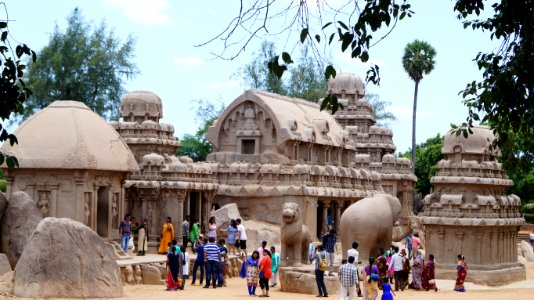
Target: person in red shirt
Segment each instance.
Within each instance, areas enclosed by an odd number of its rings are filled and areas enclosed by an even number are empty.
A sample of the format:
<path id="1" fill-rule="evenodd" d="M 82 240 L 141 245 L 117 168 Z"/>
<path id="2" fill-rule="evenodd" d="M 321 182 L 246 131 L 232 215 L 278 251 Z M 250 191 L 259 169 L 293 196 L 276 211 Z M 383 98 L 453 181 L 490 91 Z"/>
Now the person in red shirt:
<path id="1" fill-rule="evenodd" d="M 272 265 L 271 254 L 269 250 L 265 249 L 263 249 L 263 257 L 259 264 L 260 278 L 259 282 L 262 293 L 259 297 L 269 297 L 269 281 L 272 276 Z"/>

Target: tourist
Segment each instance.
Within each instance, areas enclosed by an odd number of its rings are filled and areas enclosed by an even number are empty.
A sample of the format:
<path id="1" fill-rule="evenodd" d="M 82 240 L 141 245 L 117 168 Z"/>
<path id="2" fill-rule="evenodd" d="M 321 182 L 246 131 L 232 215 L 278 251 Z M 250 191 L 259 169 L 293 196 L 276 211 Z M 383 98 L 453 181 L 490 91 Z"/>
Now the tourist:
<path id="1" fill-rule="evenodd" d="M 160 242 L 159 253 L 162 254 L 167 253 L 166 249 L 166 245 L 171 241 L 174 239 L 174 230 L 173 225 L 171 219 L 171 217 L 167 217 L 166 220 L 162 228 L 162 232 Z"/>
<path id="2" fill-rule="evenodd" d="M 388 283 L 387 283 L 383 285 L 383 293 L 381 299 L 382 300 L 394 300 L 393 295 L 395 295 L 395 294 L 391 289 L 391 285 Z"/>
<path id="3" fill-rule="evenodd" d="M 201 240 L 198 245 L 196 249 L 197 253 L 197 257 L 194 264 L 192 275 L 192 281 L 191 286 L 195 286 L 197 270 L 200 268 L 200 275 L 199 282 L 201 286 L 203 285 L 204 273 L 205 269 L 204 254 L 204 245 L 208 241 L 204 240 L 203 241 L 203 236 L 199 237 Z"/>
<path id="4" fill-rule="evenodd" d="M 128 247 L 129 241 L 131 237 L 131 228 L 130 215 L 126 214 L 124 217 L 123 221 L 120 222 L 119 230 L 121 241 L 121 247 L 126 255 L 128 252 Z"/>
<path id="5" fill-rule="evenodd" d="M 215 239 L 212 237 L 208 237 L 208 243 L 204 247 L 204 257 L 206 272 L 206 283 L 204 288 L 209 288 L 211 282 L 214 289 L 217 287 L 216 285 L 218 277 L 218 267 L 221 261 L 221 256 L 219 248 L 215 244 Z"/>
<path id="6" fill-rule="evenodd" d="M 210 236 L 212 238 L 215 240 L 217 239 L 217 226 L 216 222 L 215 217 L 212 216 L 208 221 L 208 231 L 207 235 L 209 240 Z"/>
<path id="7" fill-rule="evenodd" d="M 271 246 L 270 248 L 271 254 L 272 268 L 271 287 L 275 287 L 277 284 L 277 279 L 278 269 L 281 263 L 280 256 L 276 251 L 275 246 Z"/>
<path id="8" fill-rule="evenodd" d="M 347 262 L 349 263 L 342 264 L 339 270 L 338 274 L 341 285 L 341 298 L 342 300 L 346 299 L 346 295 L 348 294 L 350 300 L 354 300 L 354 295 L 355 287 L 358 283 L 358 279 L 359 277 L 357 268 L 354 265 L 355 260 L 354 256 L 349 256 Z"/>
<path id="9" fill-rule="evenodd" d="M 144 256 L 145 254 L 148 249 L 148 228 L 147 219 L 143 218 L 140 225 L 139 224 L 138 233 L 138 256 Z"/>
<path id="10" fill-rule="evenodd" d="M 404 262 L 403 258 L 400 253 L 397 253 L 398 249 L 396 246 L 392 250 L 393 256 L 392 254 L 391 261 L 391 262 L 389 266 L 390 271 L 392 268 L 394 272 L 395 286 L 395 291 L 398 291 L 399 289 L 404 290 L 404 282 L 402 274 L 403 272 Z"/>
<path id="11" fill-rule="evenodd" d="M 405 241 L 406 247 L 408 250 L 409 259 L 413 258 L 412 257 L 412 249 L 413 243 L 412 234 L 411 232 L 406 236 Z"/>
<path id="12" fill-rule="evenodd" d="M 421 290 L 422 286 L 421 278 L 424 266 L 424 258 L 421 251 L 417 250 L 415 253 L 412 269 L 412 281 L 410 285 L 410 288 L 417 290 Z"/>
<path id="13" fill-rule="evenodd" d="M 197 250 L 195 249 L 197 248 L 200 243 L 201 245 L 203 241 L 202 238 L 198 238 L 200 237 L 199 230 L 199 221 L 196 219 L 195 219 L 192 226 L 190 226 L 189 239 L 192 245 L 193 252 L 194 254 Z"/>
<path id="14" fill-rule="evenodd" d="M 263 250 L 265 250 L 267 246 L 267 240 L 266 242 L 265 240 L 261 242 L 261 245 L 257 250 L 259 254 L 259 260 L 261 263 L 261 261 L 263 257 Z"/>
<path id="15" fill-rule="evenodd" d="M 434 257 L 431 253 L 428 257 L 428 260 L 424 266 L 421 278 L 422 284 L 422 288 L 426 290 L 427 291 L 431 290 L 431 289 L 437 292 L 439 290 L 438 289 L 435 283 L 435 268 Z"/>
<path id="16" fill-rule="evenodd" d="M 243 224 L 241 224 L 241 220 L 240 218 L 236 219 L 236 220 L 238 232 L 238 240 L 236 241 L 236 245 L 238 241 L 239 243 L 239 249 L 243 251 L 245 253 L 241 255 L 244 257 L 247 257 L 247 239 L 246 230 Z"/>
<path id="17" fill-rule="evenodd" d="M 379 255 L 376 260 L 376 265 L 378 269 L 378 273 L 379 279 L 378 286 L 382 291 L 382 286 L 383 284 L 388 282 L 387 274 L 388 268 L 387 260 L 385 254 L 385 252 L 383 248 L 379 248 Z"/>
<path id="18" fill-rule="evenodd" d="M 366 289 L 367 293 L 367 300 L 376 300 L 378 296 L 378 284 L 379 278 L 378 274 L 374 273 L 372 273 L 367 281 L 367 285 Z"/>
<path id="19" fill-rule="evenodd" d="M 533 246 L 534 248 L 534 229 L 529 233 L 529 237 L 531 246 Z"/>
<path id="20" fill-rule="evenodd" d="M 375 260 L 375 258 L 371 256 L 370 258 L 369 256 L 369 265 L 366 266 L 365 269 L 366 276 L 370 276 L 372 274 L 377 274 L 378 276 L 378 267 L 374 264 Z"/>
<path id="21" fill-rule="evenodd" d="M 189 265 L 190 259 L 189 255 L 186 250 L 186 248 L 185 246 L 181 246 L 180 249 L 181 249 L 181 253 L 183 257 L 182 279 L 182 283 L 180 287 L 181 291 L 182 290 L 184 289 L 186 280 L 188 280 L 189 276 Z"/>
<path id="22" fill-rule="evenodd" d="M 321 267 L 325 264 L 327 264 L 327 254 L 324 249 L 323 245 L 317 245 L 316 250 L 312 258 L 312 261 L 315 261 L 315 275 L 318 291 L 317 297 L 327 297 L 328 295 L 324 281 L 324 274 L 328 267 Z"/>
<path id="23" fill-rule="evenodd" d="M 408 253 L 412 254 L 410 256 L 410 258 L 415 257 L 415 253 L 421 248 L 421 242 L 418 233 L 415 233 L 412 238 L 412 244 L 411 251 Z"/>
<path id="24" fill-rule="evenodd" d="M 329 262 L 329 271 L 328 276 L 334 276 L 333 271 L 335 255 L 336 241 L 337 241 L 336 236 L 336 230 L 334 229 L 330 229 L 328 233 L 324 234 L 322 237 L 324 249 L 326 250 L 327 259 Z"/>
<path id="25" fill-rule="evenodd" d="M 230 252 L 234 255 L 239 252 L 239 246 L 237 243 L 237 238 L 238 234 L 237 223 L 235 219 L 230 219 L 230 224 L 227 229 L 227 244 L 229 248 L 229 254 Z"/>
<path id="26" fill-rule="evenodd" d="M 468 265 L 466 261 L 464 256 L 460 253 L 458 256 L 457 270 L 457 274 L 456 283 L 454 289 L 456 291 L 461 292 L 465 292 L 465 288 L 464 284 L 468 269 Z"/>
<path id="27" fill-rule="evenodd" d="M 182 245 L 185 247 L 187 247 L 188 243 L 189 229 L 189 221 L 188 223 L 189 216 L 186 216 L 182 223 Z"/>
<path id="28" fill-rule="evenodd" d="M 259 278 L 260 276 L 259 282 L 262 293 L 259 297 L 269 297 L 269 281 L 272 276 L 272 261 L 271 254 L 268 249 L 263 249 L 263 257 L 260 262 L 259 265 L 259 269 L 258 267 L 260 273 Z"/>
<path id="29" fill-rule="evenodd" d="M 403 269 L 401 273 L 403 285 L 403 289 L 402 290 L 408 286 L 409 282 L 409 276 L 411 268 L 410 264 L 410 260 L 408 259 L 407 254 L 405 249 L 402 249 L 400 253 L 401 256 L 403 261 Z"/>
<path id="30" fill-rule="evenodd" d="M 130 220 L 131 226 L 132 237 L 130 238 L 136 238 L 138 234 L 138 224 L 136 219 L 133 215 Z"/>
<path id="31" fill-rule="evenodd" d="M 391 261 L 393 253 L 393 251 L 391 250 L 387 250 L 385 254 L 387 260 L 388 270 L 386 273 L 387 276 L 386 281 L 388 283 L 393 284 L 394 275 L 394 271 L 393 268 L 389 268 L 390 265 L 391 267 Z"/>
<path id="32" fill-rule="evenodd" d="M 353 242 L 352 244 L 352 248 L 348 250 L 347 251 L 347 257 L 350 258 L 351 256 L 354 257 L 354 262 L 353 264 L 356 268 L 358 272 L 358 267 L 359 253 L 357 250 L 357 249 L 359 245 L 357 242 Z M 362 295 L 360 285 L 360 283 L 358 279 L 356 286 L 356 289 L 358 297 L 361 297 Z"/>
<path id="33" fill-rule="evenodd" d="M 312 241 L 310 241 L 308 248 L 308 254 L 307 252 L 308 258 L 308 262 L 311 264 L 313 262 L 313 258 L 315 254 L 316 248 L 316 246 L 314 242 Z"/>
<path id="34" fill-rule="evenodd" d="M 167 260 L 166 264 L 167 272 L 167 291 L 176 291 L 181 284 L 179 275 L 180 269 L 180 259 L 179 255 L 175 249 L 170 242 L 169 251 L 167 254 Z"/>
<path id="35" fill-rule="evenodd" d="M 218 241 L 218 245 L 221 257 L 221 260 L 219 264 L 218 283 L 218 287 L 226 286 L 225 278 L 226 272 L 226 266 L 228 250 L 225 245 L 226 243 L 224 239 L 219 239 Z"/>
<path id="36" fill-rule="evenodd" d="M 259 263 L 258 258 L 259 260 L 259 253 L 256 251 L 254 251 L 251 256 L 246 259 L 242 266 L 239 276 L 242 278 L 246 278 L 249 296 L 255 296 L 256 287 L 257 287 L 259 279 L 259 271 L 258 267 Z"/>

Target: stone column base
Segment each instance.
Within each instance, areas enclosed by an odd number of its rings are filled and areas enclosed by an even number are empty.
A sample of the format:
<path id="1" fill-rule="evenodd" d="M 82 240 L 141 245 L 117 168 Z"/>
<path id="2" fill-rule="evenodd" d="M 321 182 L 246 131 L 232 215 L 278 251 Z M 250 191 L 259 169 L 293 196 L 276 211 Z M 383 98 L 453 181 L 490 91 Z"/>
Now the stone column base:
<path id="1" fill-rule="evenodd" d="M 513 264 L 508 267 L 492 270 L 488 268 L 483 270 L 475 267 L 468 269 L 466 281 L 478 284 L 490 286 L 498 286 L 520 281 L 526 280 L 526 271 L 524 265 L 517 263 L 519 264 Z M 443 266 L 439 267 L 436 265 L 435 274 L 436 279 L 444 279 L 455 280 L 457 275 L 456 266 Z"/>
<path id="2" fill-rule="evenodd" d="M 300 267 L 283 267 L 279 269 L 279 279 L 282 292 L 298 293 L 303 294 L 318 294 L 317 284 L 315 278 L 315 269 L 313 265 L 307 265 Z M 327 276 L 328 270 L 325 274 L 325 283 L 328 294 L 338 294 L 340 290 L 340 284 L 336 272 L 335 276 Z"/>

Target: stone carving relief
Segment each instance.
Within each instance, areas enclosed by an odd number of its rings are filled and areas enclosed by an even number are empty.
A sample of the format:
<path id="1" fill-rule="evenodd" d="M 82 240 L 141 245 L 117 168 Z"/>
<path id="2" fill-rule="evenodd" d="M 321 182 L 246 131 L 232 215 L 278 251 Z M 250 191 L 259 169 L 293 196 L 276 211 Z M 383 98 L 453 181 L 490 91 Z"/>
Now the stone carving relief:
<path id="1" fill-rule="evenodd" d="M 112 209 L 112 226 L 114 229 L 118 229 L 119 222 L 118 209 L 118 201 L 119 195 L 118 193 L 114 193 L 113 195 L 112 206 L 111 211 Z"/>
<path id="2" fill-rule="evenodd" d="M 91 193 L 85 193 L 84 196 L 84 223 L 86 226 L 90 226 L 91 207 L 90 203 L 91 197 Z"/>
<path id="3" fill-rule="evenodd" d="M 50 215 L 50 208 L 51 192 L 49 191 L 39 191 L 38 194 L 38 200 L 37 204 L 40 210 L 43 217 L 44 218 L 49 217 Z"/>

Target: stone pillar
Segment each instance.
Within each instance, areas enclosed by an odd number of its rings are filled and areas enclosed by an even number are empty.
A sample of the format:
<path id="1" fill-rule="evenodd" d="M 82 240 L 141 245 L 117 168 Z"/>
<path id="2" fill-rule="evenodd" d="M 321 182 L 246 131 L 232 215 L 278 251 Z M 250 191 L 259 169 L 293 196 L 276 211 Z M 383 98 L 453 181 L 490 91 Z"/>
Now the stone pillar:
<path id="1" fill-rule="evenodd" d="M 490 234 L 490 246 L 489 248 L 491 252 L 490 253 L 490 263 L 493 264 L 497 263 L 497 234 L 493 231 L 491 231 Z"/>
<path id="2" fill-rule="evenodd" d="M 85 182 L 83 179 L 83 175 L 78 173 L 76 174 L 75 175 L 75 207 L 76 207 L 75 212 L 75 220 L 83 223 L 84 217 L 84 188 Z"/>
<path id="3" fill-rule="evenodd" d="M 184 203 L 187 192 L 186 190 L 179 190 L 176 194 L 178 206 L 177 209 L 178 213 L 177 218 L 177 222 L 178 226 L 175 226 L 175 234 L 177 239 L 183 244 L 182 238 L 182 234 L 181 232 L 184 216 L 183 211 L 184 213 Z"/>
<path id="4" fill-rule="evenodd" d="M 481 264 L 482 252 L 482 239 L 483 233 L 480 232 L 476 232 L 475 235 L 475 260 L 475 264 Z"/>
<path id="5" fill-rule="evenodd" d="M 336 202 L 335 208 L 335 220 L 334 224 L 338 237 L 339 235 L 339 225 L 341 217 L 341 211 L 340 202 Z"/>
<path id="6" fill-rule="evenodd" d="M 57 206 L 58 208 L 59 194 L 58 192 L 59 188 L 59 184 L 53 184 L 55 185 L 51 185 L 51 190 L 50 209 L 50 216 L 53 217 L 58 217 Z"/>
<path id="7" fill-rule="evenodd" d="M 328 202 L 326 201 L 322 201 L 323 207 L 322 205 L 323 211 L 323 227 L 322 225 L 323 231 L 318 235 L 320 236 L 328 230 Z"/>

